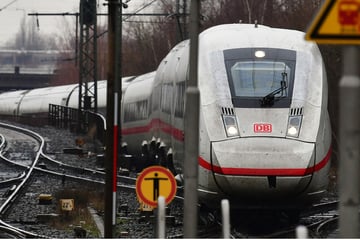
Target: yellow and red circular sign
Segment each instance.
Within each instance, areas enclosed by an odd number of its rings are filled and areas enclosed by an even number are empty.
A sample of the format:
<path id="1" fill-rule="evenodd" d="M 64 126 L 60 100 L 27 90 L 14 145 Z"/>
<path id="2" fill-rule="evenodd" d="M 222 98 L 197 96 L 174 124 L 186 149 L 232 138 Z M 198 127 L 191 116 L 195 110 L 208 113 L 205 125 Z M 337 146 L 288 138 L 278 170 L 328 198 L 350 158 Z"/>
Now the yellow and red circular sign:
<path id="1" fill-rule="evenodd" d="M 163 167 L 159 166 L 152 166 L 143 170 L 136 180 L 136 192 L 140 202 L 142 202 L 153 207 L 157 207 L 157 201 L 159 196 L 165 197 L 165 203 L 167 204 L 171 202 L 175 196 L 176 192 L 177 186 L 175 179 L 172 173 L 167 169 Z"/>

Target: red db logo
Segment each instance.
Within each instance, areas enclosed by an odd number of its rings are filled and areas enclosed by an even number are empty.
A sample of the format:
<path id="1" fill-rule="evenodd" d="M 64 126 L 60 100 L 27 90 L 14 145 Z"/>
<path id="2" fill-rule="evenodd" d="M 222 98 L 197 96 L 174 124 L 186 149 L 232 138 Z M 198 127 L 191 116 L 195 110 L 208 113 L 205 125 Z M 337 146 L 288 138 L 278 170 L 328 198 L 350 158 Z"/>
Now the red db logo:
<path id="1" fill-rule="evenodd" d="M 272 131 L 272 126 L 271 124 L 263 123 L 256 123 L 252 126 L 254 127 L 254 132 L 257 133 L 271 133 Z"/>

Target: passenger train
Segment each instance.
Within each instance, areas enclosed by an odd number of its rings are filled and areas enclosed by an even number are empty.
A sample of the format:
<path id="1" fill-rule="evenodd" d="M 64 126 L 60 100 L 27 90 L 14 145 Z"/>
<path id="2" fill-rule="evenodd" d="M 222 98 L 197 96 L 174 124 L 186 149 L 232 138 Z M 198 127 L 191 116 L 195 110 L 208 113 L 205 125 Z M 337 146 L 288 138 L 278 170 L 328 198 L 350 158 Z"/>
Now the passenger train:
<path id="1" fill-rule="evenodd" d="M 331 153 L 331 127 L 327 110 L 328 88 L 325 67 L 319 50 L 316 44 L 304 41 L 304 33 L 299 31 L 267 27 L 262 25 L 240 24 L 224 24 L 207 29 L 199 35 L 199 53 L 198 86 L 200 91 L 199 154 L 199 174 L 198 183 L 199 201 L 211 207 L 219 207 L 220 199 L 227 198 L 233 208 L 248 208 L 301 209 L 321 199 L 327 188 Z M 123 78 L 123 86 L 121 123 L 122 129 L 122 139 L 130 154 L 140 154 L 141 146 L 156 140 L 165 149 L 170 151 L 173 160 L 168 165 L 181 182 L 182 178 L 184 153 L 184 133 L 185 95 L 189 66 L 189 41 L 186 40 L 175 46 L 162 61 L 156 71 L 142 76 Z M 0 94 L 0 114 L 22 114 L 46 113 L 48 103 L 77 107 L 77 85 L 55 87 Z M 106 81 L 98 82 L 99 108 L 106 108 Z"/>

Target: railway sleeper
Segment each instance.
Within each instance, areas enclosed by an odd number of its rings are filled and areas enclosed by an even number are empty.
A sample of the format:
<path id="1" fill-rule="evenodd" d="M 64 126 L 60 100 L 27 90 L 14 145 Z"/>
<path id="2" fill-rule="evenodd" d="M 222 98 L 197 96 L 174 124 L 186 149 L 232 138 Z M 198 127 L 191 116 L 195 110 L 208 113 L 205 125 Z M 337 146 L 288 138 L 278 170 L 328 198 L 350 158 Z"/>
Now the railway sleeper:
<path id="1" fill-rule="evenodd" d="M 78 147 L 76 148 L 64 148 L 63 151 L 64 154 L 69 154 L 80 155 L 84 155 L 85 153 L 85 152 L 82 148 L 78 148 Z"/>
<path id="2" fill-rule="evenodd" d="M 38 198 L 39 202 L 39 205 L 47 205 L 52 204 L 52 200 L 53 198 L 51 194 L 40 194 Z"/>

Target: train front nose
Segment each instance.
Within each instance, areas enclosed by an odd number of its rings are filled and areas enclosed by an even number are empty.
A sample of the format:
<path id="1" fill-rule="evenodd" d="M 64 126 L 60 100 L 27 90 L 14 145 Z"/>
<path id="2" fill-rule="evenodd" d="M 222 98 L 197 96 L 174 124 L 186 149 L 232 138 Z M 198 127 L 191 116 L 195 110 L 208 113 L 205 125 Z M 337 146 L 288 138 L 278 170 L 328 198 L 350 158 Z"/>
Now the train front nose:
<path id="1" fill-rule="evenodd" d="M 311 170 L 315 164 L 314 149 L 314 144 L 279 138 L 239 138 L 212 143 L 212 156 L 211 163 L 214 179 L 219 188 L 226 194 L 239 197 L 243 200 L 247 198 L 252 199 L 256 198 L 269 199 L 277 199 L 280 197 L 293 197 L 302 193 L 310 183 L 312 172 Z"/>

